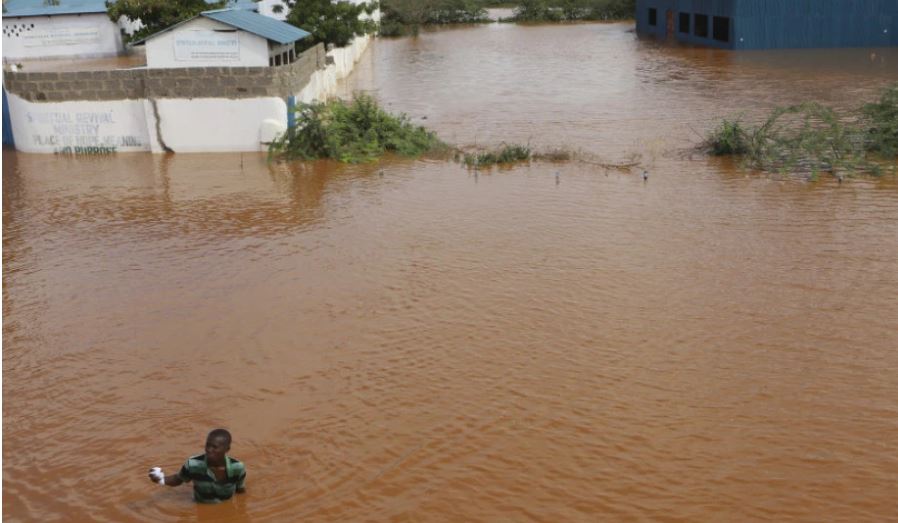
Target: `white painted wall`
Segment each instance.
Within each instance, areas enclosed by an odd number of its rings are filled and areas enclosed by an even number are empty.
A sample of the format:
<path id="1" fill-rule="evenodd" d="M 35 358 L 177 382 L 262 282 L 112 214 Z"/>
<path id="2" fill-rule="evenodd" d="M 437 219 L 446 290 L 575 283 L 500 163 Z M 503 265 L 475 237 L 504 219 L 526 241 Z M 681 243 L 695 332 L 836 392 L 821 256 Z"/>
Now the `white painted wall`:
<path id="1" fill-rule="evenodd" d="M 161 99 L 154 102 L 149 100 L 91 101 L 40 103 L 30 102 L 10 92 L 8 99 L 16 148 L 21 151 L 35 153 L 82 154 L 86 155 L 149 151 L 164 152 L 166 147 L 176 152 L 200 152 L 265 151 L 270 138 L 272 125 L 279 122 L 285 129 L 287 120 L 287 101 L 274 97 L 231 100 L 214 98 L 198 99 Z M 158 127 L 155 116 L 158 112 L 160 123 Z"/>
<path id="2" fill-rule="evenodd" d="M 332 58 L 334 63 L 329 65 L 324 69 L 316 71 L 312 76 L 308 84 L 295 94 L 296 102 L 309 103 L 316 101 L 323 101 L 332 96 L 336 93 L 337 82 L 350 74 L 356 63 L 370 44 L 373 39 L 369 34 L 354 38 L 348 46 L 337 48 L 327 52 L 328 56 Z"/>
<path id="3" fill-rule="evenodd" d="M 261 142 L 264 121 L 273 119 L 286 124 L 287 118 L 287 106 L 285 100 L 274 97 L 232 100 L 219 98 L 183 99 L 160 99 L 155 102 L 161 122 L 160 133 L 166 146 L 176 152 L 240 152 L 268 150 Z"/>
<path id="4" fill-rule="evenodd" d="M 2 22 L 3 32 L 2 43 L 4 61 L 25 60 L 66 57 L 85 57 L 115 56 L 121 53 L 123 49 L 119 26 L 110 20 L 106 14 L 64 15 L 24 17 L 3 17 Z"/>
<path id="5" fill-rule="evenodd" d="M 142 102 L 133 100 L 111 101 L 40 103 L 29 102 L 9 92 L 8 99 L 16 149 L 27 152 L 40 153 L 106 154 L 116 152 L 149 151 L 150 147 Z"/>
<path id="6" fill-rule="evenodd" d="M 244 31 L 215 33 L 210 33 L 215 30 L 226 31 L 233 31 L 234 27 L 203 17 L 198 17 L 190 22 L 152 38 L 145 43 L 148 68 L 173 68 L 222 66 L 226 67 L 249 66 L 269 66 L 268 40 L 264 38 Z M 215 46 L 197 46 L 198 53 L 193 57 L 188 57 L 186 41 L 207 40 L 217 38 L 222 42 L 235 35 L 237 39 L 236 49 L 231 46 L 220 46 L 223 58 L 210 57 L 208 51 L 214 51 Z"/>

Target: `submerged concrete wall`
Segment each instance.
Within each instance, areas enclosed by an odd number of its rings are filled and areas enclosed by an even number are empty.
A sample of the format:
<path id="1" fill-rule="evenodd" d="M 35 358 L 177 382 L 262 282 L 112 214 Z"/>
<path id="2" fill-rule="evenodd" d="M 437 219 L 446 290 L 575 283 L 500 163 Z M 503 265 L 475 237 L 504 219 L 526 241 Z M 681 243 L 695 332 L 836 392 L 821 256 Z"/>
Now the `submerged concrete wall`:
<path id="1" fill-rule="evenodd" d="M 355 38 L 349 46 L 325 52 L 323 44 L 307 50 L 292 64 L 274 67 L 217 67 L 67 72 L 6 72 L 5 79 L 16 148 L 25 152 L 75 154 L 106 154 L 137 151 L 170 152 L 264 151 L 273 136 L 287 129 L 289 98 L 304 102 L 324 99 L 335 94 L 337 81 L 346 76 L 369 44 L 371 36 Z"/>

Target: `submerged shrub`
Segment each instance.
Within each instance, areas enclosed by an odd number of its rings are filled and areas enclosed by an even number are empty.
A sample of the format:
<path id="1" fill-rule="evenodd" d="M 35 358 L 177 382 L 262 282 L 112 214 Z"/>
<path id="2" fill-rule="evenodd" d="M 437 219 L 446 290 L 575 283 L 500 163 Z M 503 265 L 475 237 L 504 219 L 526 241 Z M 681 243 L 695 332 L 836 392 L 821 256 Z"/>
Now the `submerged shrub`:
<path id="1" fill-rule="evenodd" d="M 883 173 L 883 161 L 888 162 L 898 156 L 898 84 L 894 84 L 883 92 L 878 101 L 864 105 L 859 112 L 841 116 L 832 109 L 817 103 L 806 103 L 775 109 L 761 125 L 751 128 L 744 128 L 739 120 L 723 120 L 719 126 L 709 133 L 703 145 L 713 155 L 739 155 L 748 167 L 769 171 L 787 171 L 809 173 L 814 179 L 819 171 L 854 173 L 861 172 L 877 175 Z"/>
<path id="2" fill-rule="evenodd" d="M 532 159 L 553 162 L 563 162 L 572 160 L 578 154 L 571 150 L 563 148 L 555 148 L 553 149 L 543 150 L 539 152 L 534 152 L 530 155 Z"/>
<path id="3" fill-rule="evenodd" d="M 590 11 L 587 18 L 594 20 L 612 20 L 631 19 L 635 17 L 636 9 L 635 0 L 592 0 L 590 3 Z"/>
<path id="4" fill-rule="evenodd" d="M 745 154 L 748 150 L 748 134 L 739 120 L 728 120 L 724 119 L 720 125 L 708 134 L 705 143 L 711 154 L 716 156 L 727 155 L 738 155 Z"/>
<path id="5" fill-rule="evenodd" d="M 413 125 L 405 115 L 393 116 L 382 109 L 370 95 L 360 94 L 351 101 L 335 100 L 324 103 L 302 104 L 296 108 L 297 124 L 272 143 L 269 152 L 275 156 L 304 159 L 330 158 L 349 163 L 359 163 L 373 160 L 387 152 L 391 152 L 406 156 L 417 156 L 444 146 L 435 134 L 420 126 Z"/>
<path id="6" fill-rule="evenodd" d="M 477 0 L 441 0 L 435 3 L 435 7 L 429 14 L 426 21 L 427 24 L 479 23 L 484 23 L 490 21 L 488 14 L 482 3 Z"/>
<path id="7" fill-rule="evenodd" d="M 878 101 L 864 106 L 862 111 L 867 120 L 867 129 L 866 133 L 868 149 L 880 154 L 885 157 L 893 157 L 898 156 L 898 84 L 894 84 L 883 93 Z"/>
<path id="8" fill-rule="evenodd" d="M 522 161 L 529 160 L 531 156 L 531 149 L 527 146 L 515 144 L 511 144 L 502 146 L 496 150 L 472 153 L 465 153 L 462 160 L 466 165 L 475 167 L 480 166 L 488 166 L 498 164 L 504 164 Z"/>
<path id="9" fill-rule="evenodd" d="M 863 135 L 855 128 L 844 124 L 832 109 L 816 103 L 805 103 L 776 109 L 766 121 L 752 133 L 748 141 L 747 159 L 753 167 L 770 171 L 790 171 L 809 172 L 814 176 L 820 171 L 835 172 L 840 169 L 852 171 L 865 169 L 869 166 L 866 160 Z"/>
<path id="10" fill-rule="evenodd" d="M 380 34 L 384 36 L 398 36 L 408 34 L 417 35 L 421 27 L 427 25 L 435 25 L 465 23 L 485 23 L 490 22 L 488 14 L 480 0 L 384 0 L 381 4 L 381 11 Z"/>
<path id="11" fill-rule="evenodd" d="M 634 18 L 636 10 L 635 0 L 519 0 L 511 18 L 502 21 L 525 22 L 550 22 L 584 20 L 617 20 Z"/>
<path id="12" fill-rule="evenodd" d="M 868 153 L 872 151 L 886 157 L 894 157 L 898 151 L 898 87 L 891 87 L 877 103 L 865 105 L 862 112 L 868 123 L 861 125 L 857 115 L 839 115 L 831 108 L 815 103 L 806 103 L 775 109 L 764 122 L 755 127 L 745 128 L 739 120 L 723 120 L 719 126 L 709 133 L 703 147 L 713 155 L 741 155 L 744 164 L 752 168 L 765 171 L 807 173 L 814 179 L 819 172 L 848 173 L 862 172 L 877 175 L 882 172 L 881 162 L 875 161 Z"/>
<path id="13" fill-rule="evenodd" d="M 510 21 L 532 22 L 549 21 L 558 21 L 562 18 L 559 11 L 552 8 L 546 0 L 520 0 L 516 8 Z"/>

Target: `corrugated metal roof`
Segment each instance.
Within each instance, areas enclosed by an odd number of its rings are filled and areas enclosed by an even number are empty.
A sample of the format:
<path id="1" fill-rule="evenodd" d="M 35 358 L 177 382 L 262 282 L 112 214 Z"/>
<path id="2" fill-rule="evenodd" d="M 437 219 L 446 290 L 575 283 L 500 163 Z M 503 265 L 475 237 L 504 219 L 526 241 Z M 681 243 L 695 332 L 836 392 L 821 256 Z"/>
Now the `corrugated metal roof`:
<path id="1" fill-rule="evenodd" d="M 3 6 L 3 16 L 8 17 L 46 16 L 72 14 L 82 14 L 105 13 L 107 9 L 104 0 L 58 0 L 54 1 L 40 0 L 7 0 Z"/>
<path id="2" fill-rule="evenodd" d="M 311 33 L 284 22 L 238 7 L 234 7 L 226 9 L 207 11 L 203 12 L 199 15 L 254 34 L 283 45 L 311 36 Z M 147 41 L 198 18 L 197 16 L 179 23 L 134 42 L 130 45 L 142 45 Z"/>
<path id="3" fill-rule="evenodd" d="M 280 44 L 287 44 L 308 37 L 310 33 L 285 22 L 247 10 L 238 8 L 232 8 L 204 12 L 200 15 L 257 35 Z"/>

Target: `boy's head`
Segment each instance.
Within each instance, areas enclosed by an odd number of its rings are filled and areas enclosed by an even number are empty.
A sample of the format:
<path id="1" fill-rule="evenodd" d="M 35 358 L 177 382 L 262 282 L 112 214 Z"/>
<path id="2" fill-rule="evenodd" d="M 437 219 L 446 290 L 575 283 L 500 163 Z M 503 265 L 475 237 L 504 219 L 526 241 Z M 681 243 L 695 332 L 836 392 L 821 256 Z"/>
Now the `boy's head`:
<path id="1" fill-rule="evenodd" d="M 227 430 L 219 428 L 211 431 L 208 435 L 205 446 L 205 454 L 207 463 L 218 464 L 223 463 L 226 453 L 230 450 L 231 436 Z"/>

